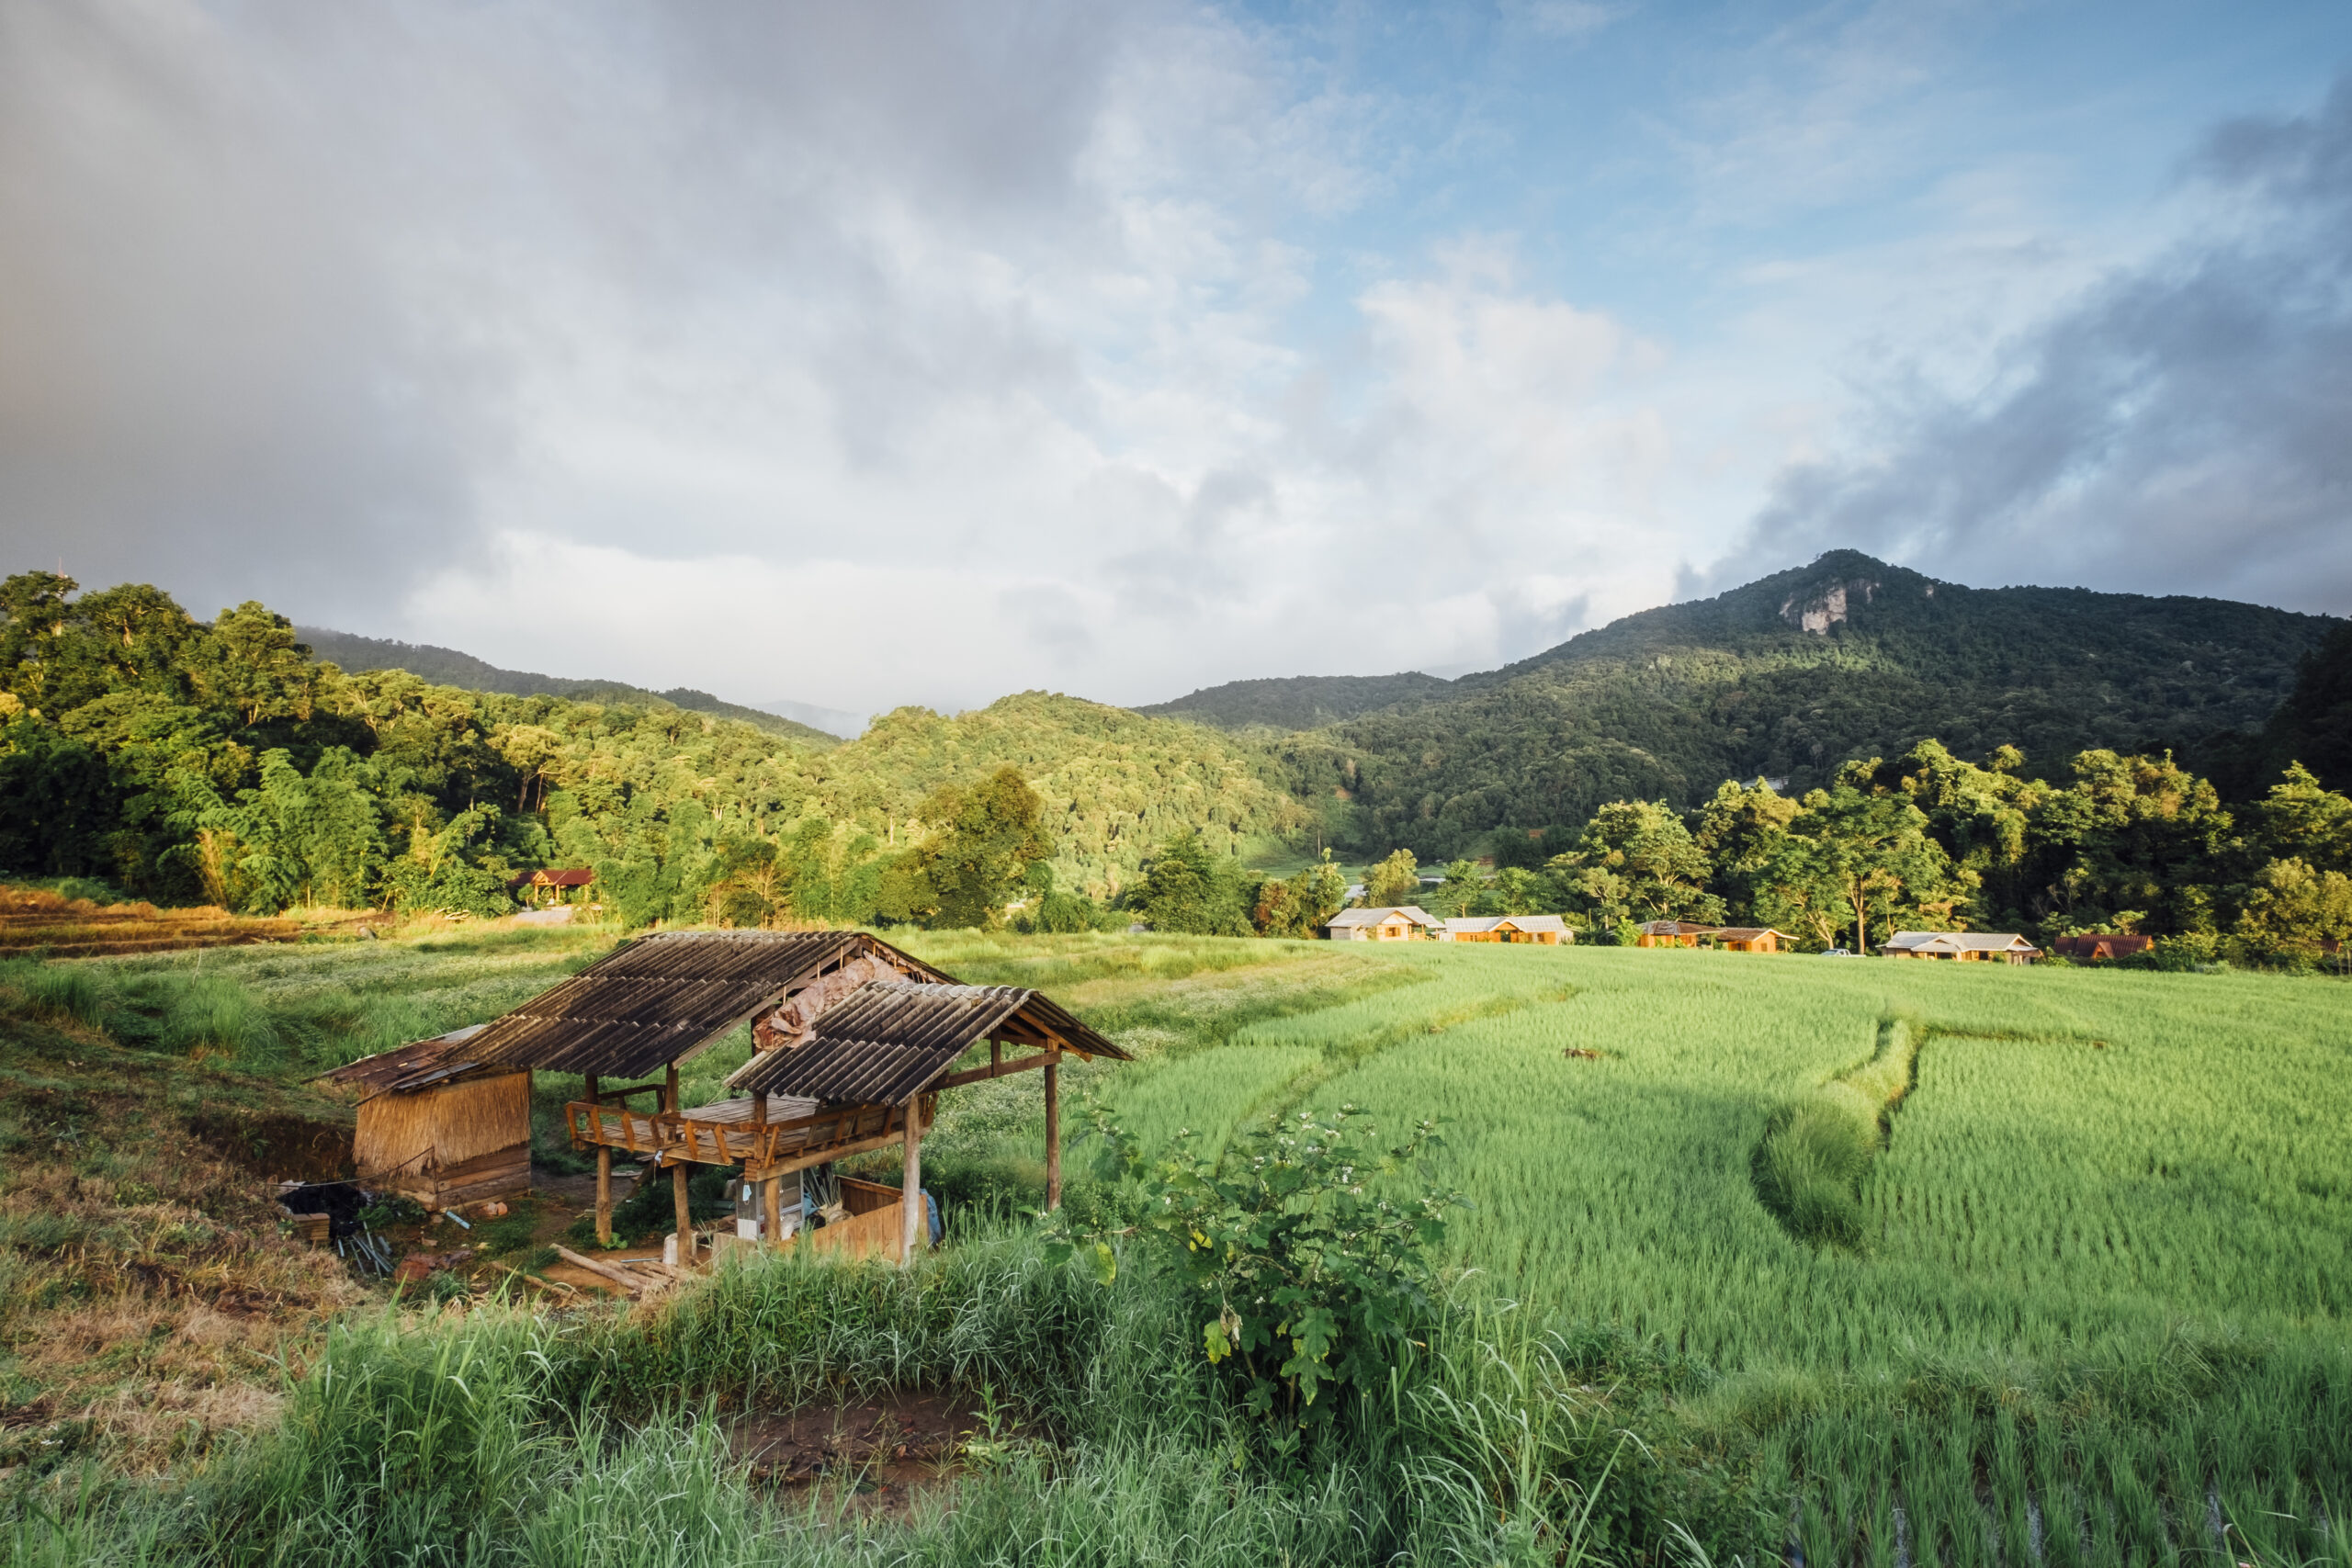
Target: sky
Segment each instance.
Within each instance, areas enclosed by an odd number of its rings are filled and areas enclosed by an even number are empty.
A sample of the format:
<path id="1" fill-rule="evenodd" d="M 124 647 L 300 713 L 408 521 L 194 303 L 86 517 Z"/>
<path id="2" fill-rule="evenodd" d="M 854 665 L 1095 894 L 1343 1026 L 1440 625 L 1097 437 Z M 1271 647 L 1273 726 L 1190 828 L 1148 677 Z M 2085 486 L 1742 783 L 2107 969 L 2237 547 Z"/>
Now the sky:
<path id="1" fill-rule="evenodd" d="M 1847 546 L 1955 581 L 2212 595 L 2352 614 L 2352 6 L 1906 0 L 1786 6 L 1566 0 L 1417 6 L 717 1 L 405 0 L 401 3 L 0 2 L 0 565 L 164 585 L 199 615 L 254 597 L 303 624 L 456 647 L 505 666 L 868 713 L 914 702 L 950 711 L 1035 687 L 1135 705 L 1242 677 L 1492 668 L 1634 610 L 1724 589 Z"/>

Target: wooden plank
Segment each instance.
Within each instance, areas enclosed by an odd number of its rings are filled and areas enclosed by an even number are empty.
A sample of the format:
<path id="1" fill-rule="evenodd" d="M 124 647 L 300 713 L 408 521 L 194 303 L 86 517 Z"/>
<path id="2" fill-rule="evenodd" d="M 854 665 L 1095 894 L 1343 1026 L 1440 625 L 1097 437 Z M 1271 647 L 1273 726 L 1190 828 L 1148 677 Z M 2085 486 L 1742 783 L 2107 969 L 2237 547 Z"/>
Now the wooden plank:
<path id="1" fill-rule="evenodd" d="M 559 1257 L 569 1262 L 611 1281 L 635 1296 L 641 1293 L 647 1282 L 639 1277 L 577 1253 L 559 1245 L 554 1247 Z"/>

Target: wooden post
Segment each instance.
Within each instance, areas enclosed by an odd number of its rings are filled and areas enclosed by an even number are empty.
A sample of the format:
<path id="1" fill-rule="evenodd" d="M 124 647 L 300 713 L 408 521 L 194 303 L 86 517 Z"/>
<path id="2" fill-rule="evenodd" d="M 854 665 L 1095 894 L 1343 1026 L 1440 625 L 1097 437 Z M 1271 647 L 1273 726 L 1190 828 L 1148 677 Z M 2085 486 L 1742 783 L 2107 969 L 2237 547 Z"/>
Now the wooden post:
<path id="1" fill-rule="evenodd" d="M 688 1184 L 689 1179 L 688 1163 L 682 1159 L 673 1165 L 673 1183 L 679 1263 L 683 1266 L 690 1266 L 696 1262 L 690 1214 Z"/>
<path id="2" fill-rule="evenodd" d="M 1049 1212 L 1058 1209 L 1061 1199 L 1061 1148 L 1059 1132 L 1057 1081 L 1058 1052 L 1043 1068 L 1046 1123 L 1047 1207 Z"/>
<path id="3" fill-rule="evenodd" d="M 920 1095 L 910 1096 L 905 1106 L 902 1177 L 902 1233 L 900 1262 L 910 1265 L 918 1247 L 918 1235 L 928 1231 L 924 1205 L 920 1190 L 921 1174 L 920 1149 L 921 1127 Z"/>
<path id="4" fill-rule="evenodd" d="M 771 1175 L 764 1183 L 763 1204 L 763 1216 L 765 1239 L 771 1247 L 780 1247 L 782 1243 L 782 1214 L 780 1195 L 781 1177 Z"/>
<path id="5" fill-rule="evenodd" d="M 676 1062 L 668 1063 L 664 1098 L 668 1112 L 674 1115 L 681 1112 L 680 1093 L 680 1074 Z"/>
<path id="6" fill-rule="evenodd" d="M 600 1247 L 609 1246 L 611 1232 L 611 1152 L 609 1145 L 603 1142 L 598 1076 L 585 1075 L 585 1094 L 592 1107 L 591 1125 L 597 1134 L 596 1237 Z"/>

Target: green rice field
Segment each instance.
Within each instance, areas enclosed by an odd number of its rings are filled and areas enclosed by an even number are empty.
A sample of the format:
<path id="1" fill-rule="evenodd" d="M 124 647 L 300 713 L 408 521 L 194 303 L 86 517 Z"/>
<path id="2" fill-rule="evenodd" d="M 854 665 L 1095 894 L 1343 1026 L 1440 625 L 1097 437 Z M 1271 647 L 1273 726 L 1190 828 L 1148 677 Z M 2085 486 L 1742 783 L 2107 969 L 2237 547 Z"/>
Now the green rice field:
<path id="1" fill-rule="evenodd" d="M 1645 1435 L 1681 1445 L 1691 1462 L 1736 1465 L 1763 1520 L 1747 1555 L 1798 1551 L 1809 1562 L 2174 1562 L 2228 1544 L 2245 1561 L 2348 1560 L 2338 1516 L 2352 1497 L 2352 991 L 2329 981 L 1615 949 L 1483 950 L 1430 945 L 1361 953 L 1298 951 L 1297 964 L 1349 964 L 1380 981 L 1332 1004 L 1169 1039 L 1099 1085 L 1103 1102 L 1148 1145 L 1187 1126 L 1217 1140 L 1246 1118 L 1352 1101 L 1394 1125 L 1435 1116 L 1447 1140 L 1436 1175 L 1473 1199 L 1451 1239 L 1465 1284 L 1589 1347 L 1600 1362 L 1668 1368 Z M 1858 1191 L 1859 1232 L 1844 1246 L 1802 1239 L 1758 1197 L 1758 1150 L 1780 1115 L 1871 1061 L 1890 1020 L 1917 1045 Z"/>
<path id="2" fill-rule="evenodd" d="M 1471 1434 L 1425 1412 L 1415 1441 L 1477 1455 L 1490 1472 L 1411 1470 L 1467 1542 L 1513 1529 L 1541 1466 L 1598 1507 L 1569 1552 L 1547 1536 L 1509 1561 L 2096 1567 L 2187 1562 L 2352 1565 L 2352 987 L 2325 978 L 1946 965 L 1678 951 L 1341 945 L 1201 937 L 892 935 L 967 981 L 1039 986 L 1121 1042 L 1137 1059 L 1068 1068 L 1072 1206 L 1115 1205 L 1087 1113 L 1098 1108 L 1148 1149 L 1188 1131 L 1214 1146 L 1277 1115 L 1356 1104 L 1393 1131 L 1434 1117 L 1444 1137 L 1426 1175 L 1467 1195 L 1445 1243 L 1457 1314 L 1434 1387 L 1485 1390 L 1496 1422 Z M 182 1053 L 294 1079 L 362 1053 L 496 1014 L 587 963 L 614 934 L 546 931 L 14 966 L 2 977 L 27 1008 L 147 1052 Z M 924 1166 L 971 1258 L 948 1247 L 923 1279 L 1022 1257 L 1044 1170 L 1036 1085 L 1023 1077 L 947 1096 Z M 1372 1465 L 1310 1561 L 1349 1562 L 1360 1529 L 1386 1540 L 1420 1516 Z M 1069 1384 L 1066 1427 L 1159 1433 L 1160 1401 L 1106 1405 Z M 722 1280 L 724 1292 L 866 1291 L 785 1269 Z M 710 1096 L 749 1043 L 732 1039 L 688 1066 L 687 1095 Z M 1219 1494 L 1230 1462 L 1193 1433 L 1180 1472 Z M 1067 1462 L 1099 1482 L 1134 1457 L 1106 1436 Z M 1014 1561 L 975 1534 L 970 1553 L 933 1558 L 919 1529 L 900 1561 Z M 1292 1548 L 1231 1544 L 1197 1561 L 1272 1561 Z M 1078 1495 L 1040 1474 L 1023 1505 L 1063 1506 Z M 1130 1532 L 1184 1556 L 1157 1514 Z M 1104 1481 L 1091 1530 L 1129 1491 Z M 648 1362 L 647 1388 L 669 1389 L 686 1374 Z M 1488 1562 L 1468 1545 L 1411 1560 Z M 573 1086 L 540 1074 L 549 1106 Z M 874 1344 L 904 1348 L 894 1318 Z M 744 1540 L 785 1540 L 755 1519 Z"/>

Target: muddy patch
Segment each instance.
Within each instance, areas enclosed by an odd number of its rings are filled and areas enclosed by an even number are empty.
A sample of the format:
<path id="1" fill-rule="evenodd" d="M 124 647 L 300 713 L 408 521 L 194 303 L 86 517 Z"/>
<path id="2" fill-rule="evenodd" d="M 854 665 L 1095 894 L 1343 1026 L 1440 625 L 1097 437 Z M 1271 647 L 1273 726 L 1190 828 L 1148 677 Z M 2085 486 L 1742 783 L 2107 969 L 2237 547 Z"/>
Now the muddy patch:
<path id="1" fill-rule="evenodd" d="M 788 1412 L 755 1412 L 740 1418 L 728 1429 L 730 1449 L 746 1464 L 753 1483 L 815 1501 L 822 1514 L 842 1518 L 907 1515 L 917 1497 L 943 1489 L 955 1479 L 964 1442 L 987 1426 L 976 1402 L 966 1395 L 896 1392 L 864 1401 L 804 1406 Z"/>

